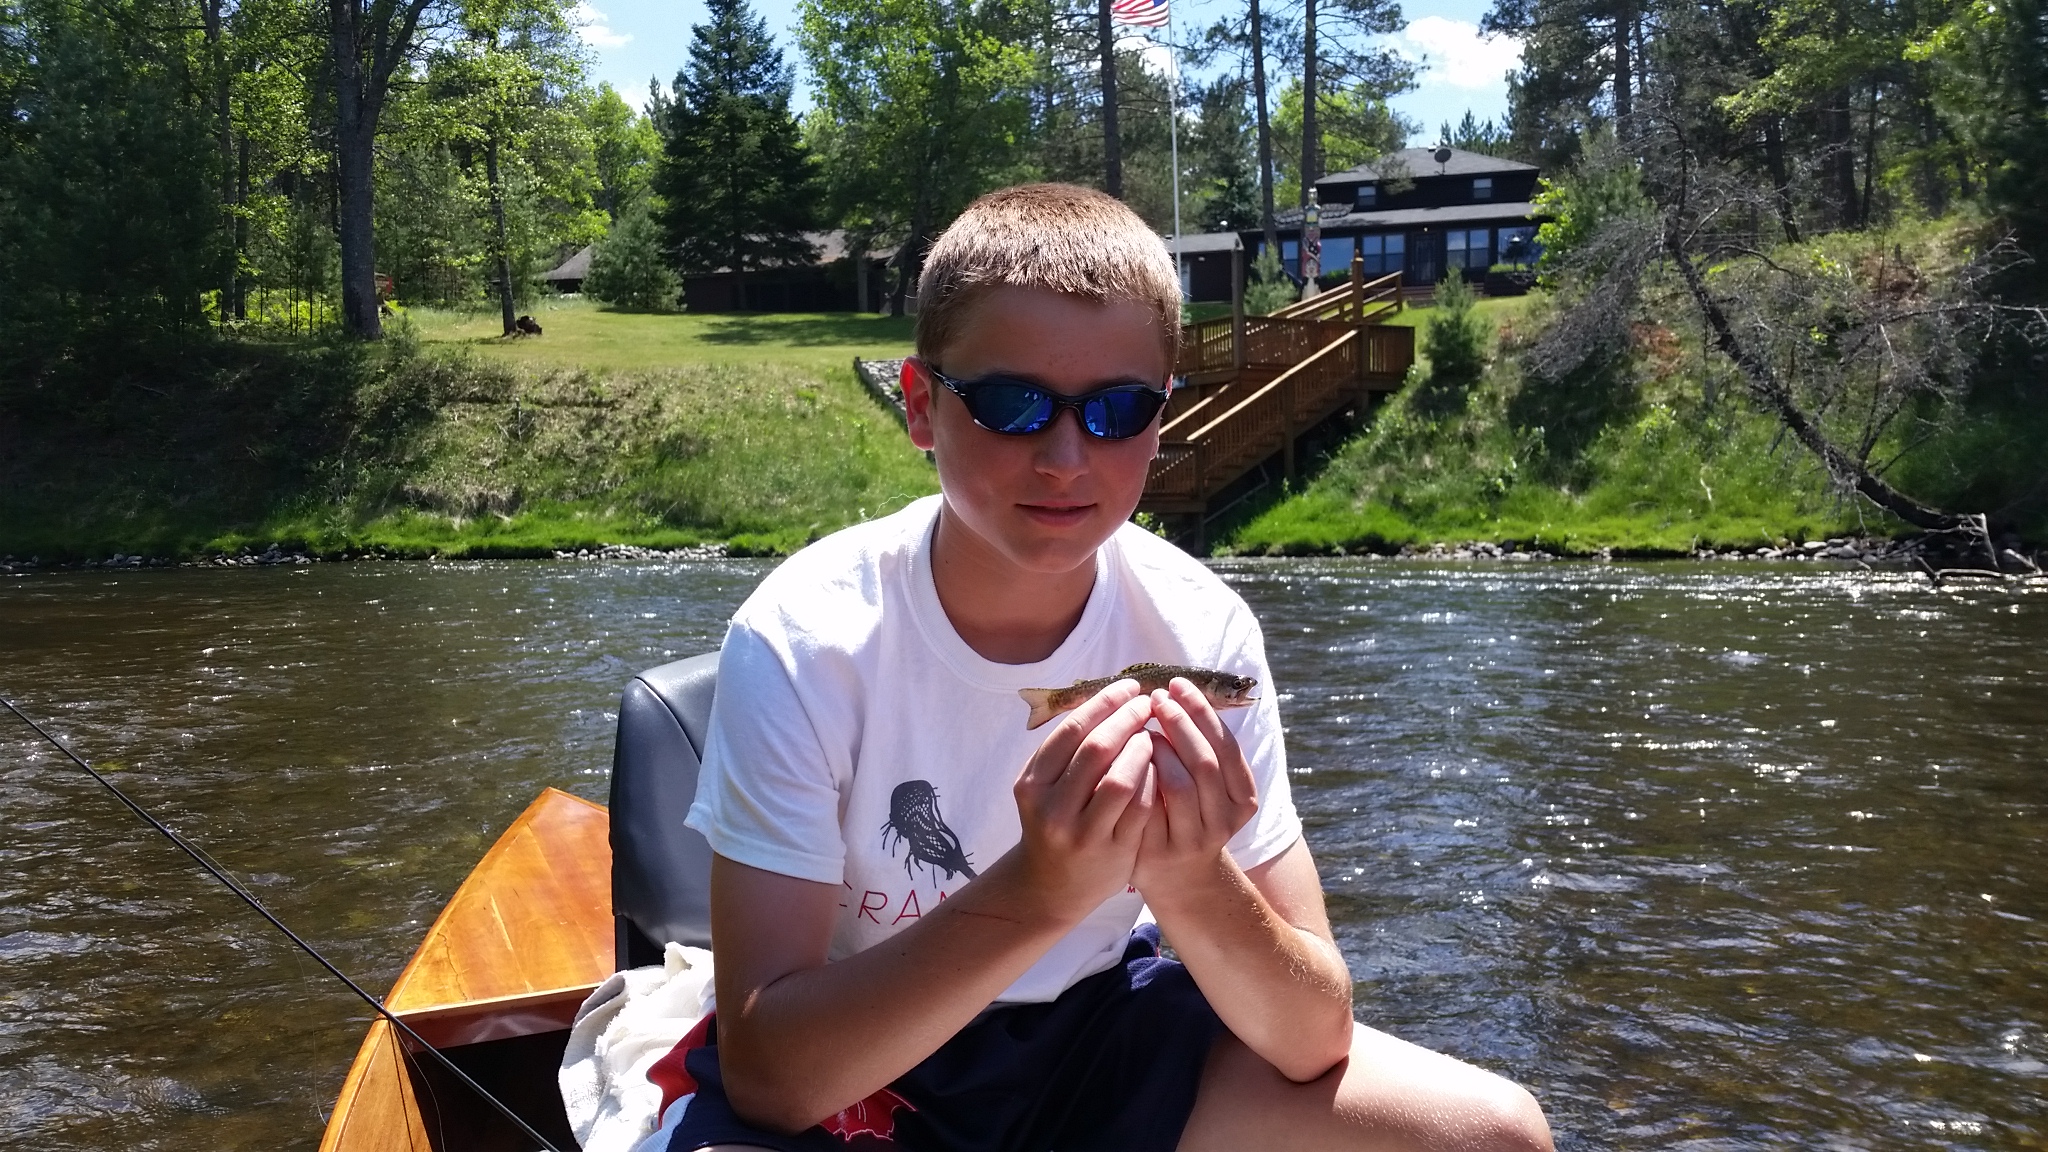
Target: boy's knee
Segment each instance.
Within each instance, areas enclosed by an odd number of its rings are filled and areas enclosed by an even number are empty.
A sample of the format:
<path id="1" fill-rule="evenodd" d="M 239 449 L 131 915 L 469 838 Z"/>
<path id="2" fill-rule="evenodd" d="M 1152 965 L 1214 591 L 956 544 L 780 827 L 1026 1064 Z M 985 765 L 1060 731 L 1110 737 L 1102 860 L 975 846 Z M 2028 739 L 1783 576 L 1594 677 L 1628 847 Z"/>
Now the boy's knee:
<path id="1" fill-rule="evenodd" d="M 1483 1149 L 1487 1152 L 1552 1152 L 1553 1144 L 1547 1121 L 1539 1104 L 1525 1088 L 1491 1073 L 1479 1072 L 1460 1110 L 1467 1118 L 1469 1138 L 1456 1144 L 1460 1148 Z"/>

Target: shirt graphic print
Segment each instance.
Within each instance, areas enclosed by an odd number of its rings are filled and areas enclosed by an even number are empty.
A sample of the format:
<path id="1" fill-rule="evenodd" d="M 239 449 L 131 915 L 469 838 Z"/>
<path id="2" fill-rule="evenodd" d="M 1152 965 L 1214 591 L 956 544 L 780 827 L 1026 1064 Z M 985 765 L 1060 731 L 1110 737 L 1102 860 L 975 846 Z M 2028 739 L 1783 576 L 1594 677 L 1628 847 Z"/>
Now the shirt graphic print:
<path id="1" fill-rule="evenodd" d="M 885 823 L 883 833 L 884 848 L 895 854 L 889 840 L 894 837 L 898 845 L 909 846 L 904 861 L 906 874 L 911 873 L 913 866 L 923 864 L 944 872 L 948 880 L 959 874 L 970 880 L 977 876 L 957 835 L 945 823 L 939 812 L 936 790 L 927 780 L 909 780 L 897 786 L 891 794 L 889 820 Z"/>

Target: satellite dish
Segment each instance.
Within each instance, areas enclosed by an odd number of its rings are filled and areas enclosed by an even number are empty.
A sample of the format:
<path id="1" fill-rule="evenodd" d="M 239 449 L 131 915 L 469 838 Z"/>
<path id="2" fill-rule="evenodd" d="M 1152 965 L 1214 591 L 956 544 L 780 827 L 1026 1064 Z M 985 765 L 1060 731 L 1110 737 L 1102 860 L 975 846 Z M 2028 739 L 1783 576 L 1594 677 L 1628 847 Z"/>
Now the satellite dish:
<path id="1" fill-rule="evenodd" d="M 1438 146 L 1433 153 L 1433 158 L 1440 166 L 1440 175 L 1442 167 L 1446 165 L 1453 156 L 1453 150 L 1447 146 Z"/>

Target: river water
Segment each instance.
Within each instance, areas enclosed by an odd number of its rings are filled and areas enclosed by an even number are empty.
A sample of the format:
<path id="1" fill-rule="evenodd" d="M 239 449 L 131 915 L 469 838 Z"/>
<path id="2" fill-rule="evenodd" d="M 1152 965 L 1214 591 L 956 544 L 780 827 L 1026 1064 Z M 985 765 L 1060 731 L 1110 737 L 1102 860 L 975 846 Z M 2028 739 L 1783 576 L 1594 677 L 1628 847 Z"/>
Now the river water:
<path id="1" fill-rule="evenodd" d="M 1770 565 L 1458 565 L 1333 559 L 1218 563 L 1263 619 L 1289 734 L 1295 786 L 1366 1022 L 1512 1075 L 1538 1093 L 1565 1148 L 2048 1148 L 2048 590 L 1929 585 L 1910 577 Z M 616 695 L 632 671 L 715 646 L 728 614 L 768 569 L 763 562 L 327 564 L 297 568 L 34 574 L 0 583 L 0 685 L 249 883 L 278 913 L 376 991 L 390 983 L 436 911 L 495 836 L 545 784 L 604 799 Z M 366 1021 L 365 1009 L 73 768 L 12 725 L 0 745 L 0 1146 L 45 1149 L 312 1149 Z"/>

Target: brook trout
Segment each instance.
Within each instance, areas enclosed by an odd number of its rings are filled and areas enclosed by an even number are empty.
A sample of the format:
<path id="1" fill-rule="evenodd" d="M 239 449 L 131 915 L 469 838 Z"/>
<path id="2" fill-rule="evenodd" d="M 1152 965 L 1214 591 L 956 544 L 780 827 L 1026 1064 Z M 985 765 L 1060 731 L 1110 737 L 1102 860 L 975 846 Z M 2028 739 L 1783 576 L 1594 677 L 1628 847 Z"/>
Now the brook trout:
<path id="1" fill-rule="evenodd" d="M 1062 713 L 1076 707 L 1119 679 L 1136 679 L 1145 693 L 1166 687 L 1174 677 L 1186 678 L 1202 691 L 1213 708 L 1222 709 L 1250 706 L 1257 699 L 1249 693 L 1257 684 L 1256 679 L 1214 670 L 1140 662 L 1108 677 L 1077 681 L 1065 688 L 1023 688 L 1018 693 L 1031 707 L 1026 729 L 1035 729 Z"/>

